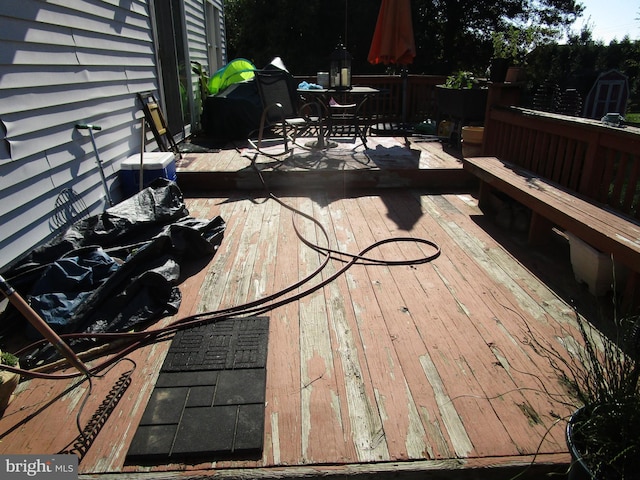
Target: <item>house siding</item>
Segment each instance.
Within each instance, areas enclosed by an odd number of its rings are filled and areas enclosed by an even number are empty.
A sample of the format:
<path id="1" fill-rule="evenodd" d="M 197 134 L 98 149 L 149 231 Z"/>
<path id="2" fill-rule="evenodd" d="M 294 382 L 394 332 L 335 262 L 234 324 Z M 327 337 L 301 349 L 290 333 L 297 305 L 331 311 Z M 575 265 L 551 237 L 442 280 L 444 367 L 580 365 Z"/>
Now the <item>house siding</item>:
<path id="1" fill-rule="evenodd" d="M 139 92 L 158 91 L 162 83 L 158 77 L 156 37 L 154 33 L 153 4 L 164 0 L 22 0 L 18 2 L 0 1 L 0 226 L 0 271 L 40 244 L 52 239 L 80 215 L 99 213 L 108 206 L 95 153 L 87 131 L 74 128 L 77 123 L 92 123 L 103 128 L 93 133 L 111 197 L 116 203 L 122 199 L 119 178 L 120 163 L 130 155 L 139 153 L 141 148 L 141 108 L 135 94 Z M 218 12 L 213 29 L 217 38 L 217 62 L 226 62 L 222 0 L 183 0 L 187 58 L 202 63 L 209 74 L 211 67 L 208 56 L 207 5 L 212 5 Z M 197 100 L 198 78 L 193 74 L 191 89 Z M 158 148 L 147 131 L 147 150 Z M 193 112 L 199 120 L 197 101 Z"/>
<path id="2" fill-rule="evenodd" d="M 216 71 L 226 59 L 225 52 L 225 47 L 222 40 L 224 37 L 223 6 L 222 1 L 202 0 L 185 0 L 185 19 L 189 58 L 191 62 L 198 62 L 209 76 Z M 200 96 L 198 75 L 192 72 L 191 81 L 192 94 L 195 101 L 193 114 L 196 131 L 200 126 L 201 100 Z M 215 55 L 218 59 L 209 59 L 209 44 L 216 46 L 219 55 Z M 207 7 L 209 3 L 220 14 L 213 18 L 209 18 Z M 208 38 L 214 32 L 221 32 L 217 38 Z"/>
<path id="3" fill-rule="evenodd" d="M 216 68 L 220 68 L 229 61 L 227 54 L 226 31 L 225 19 L 224 10 L 224 5 L 222 0 L 215 0 L 211 2 L 217 7 L 219 14 L 217 19 L 218 23 L 215 27 L 219 33 L 218 37 L 215 42 L 216 48 L 218 51 L 219 59 L 219 63 Z"/>
<path id="4" fill-rule="evenodd" d="M 140 149 L 140 118 L 142 113 L 134 93 L 158 88 L 152 29 L 147 2 L 143 0 L 64 0 L 52 1 L 20 0 L 20 3 L 0 2 L 0 176 L 0 270 L 39 244 L 54 237 L 65 225 L 55 214 L 56 202 L 64 189 L 70 189 L 88 214 L 100 213 L 107 205 L 94 150 L 87 132 L 75 129 L 76 122 L 99 124 L 103 130 L 95 132 L 95 139 L 112 198 L 117 202 L 121 197 L 118 178 L 120 162 Z"/>
<path id="5" fill-rule="evenodd" d="M 185 0 L 185 12 L 189 50 L 191 61 L 196 61 L 203 65 L 208 74 L 212 74 L 224 65 L 227 61 L 226 56 L 225 27 L 222 0 Z M 207 7 L 208 3 L 219 13 L 215 18 L 208 18 Z M 212 45 L 216 52 L 212 52 L 218 59 L 211 62 L 209 58 L 209 45 Z M 209 35 L 215 35 L 215 31 L 217 34 L 217 38 L 209 38 Z M 210 21 L 211 29 L 207 28 Z"/>
<path id="6" fill-rule="evenodd" d="M 185 8 L 186 28 L 189 47 L 189 53 L 191 61 L 195 61 L 199 62 L 206 67 L 208 67 L 207 42 L 205 15 L 205 0 L 185 0 Z"/>
<path id="7" fill-rule="evenodd" d="M 205 0 L 185 0 L 184 4 L 185 8 L 185 28 L 187 39 L 189 58 L 190 62 L 199 62 L 207 72 L 208 70 L 208 64 L 206 26 Z M 202 101 L 200 97 L 198 76 L 191 71 L 191 93 L 195 101 L 192 107 L 193 129 L 198 131 L 200 122 L 200 110 Z"/>

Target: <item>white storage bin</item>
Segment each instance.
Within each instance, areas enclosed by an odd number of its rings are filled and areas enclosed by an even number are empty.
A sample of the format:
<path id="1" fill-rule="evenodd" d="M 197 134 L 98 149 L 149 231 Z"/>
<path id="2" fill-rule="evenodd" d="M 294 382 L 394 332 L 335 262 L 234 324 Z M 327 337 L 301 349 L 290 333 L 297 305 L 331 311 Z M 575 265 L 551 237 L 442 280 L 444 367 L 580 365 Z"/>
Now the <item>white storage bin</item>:
<path id="1" fill-rule="evenodd" d="M 569 241 L 571 262 L 575 278 L 579 282 L 586 283 L 589 289 L 590 293 L 596 296 L 601 296 L 613 289 L 614 277 L 614 267 L 615 269 L 615 275 L 616 287 L 619 291 L 626 281 L 627 269 L 616 262 L 612 262 L 611 256 L 599 251 L 569 232 L 565 233 Z"/>

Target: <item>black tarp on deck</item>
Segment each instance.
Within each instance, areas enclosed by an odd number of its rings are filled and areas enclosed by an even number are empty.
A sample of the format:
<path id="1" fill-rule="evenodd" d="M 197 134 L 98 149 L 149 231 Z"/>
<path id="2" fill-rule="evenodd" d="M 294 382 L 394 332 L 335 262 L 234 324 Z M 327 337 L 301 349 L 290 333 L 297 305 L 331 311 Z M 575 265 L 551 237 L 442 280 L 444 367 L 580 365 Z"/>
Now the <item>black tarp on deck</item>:
<path id="1" fill-rule="evenodd" d="M 35 251 L 2 275 L 58 333 L 101 332 L 124 332 L 141 327 L 164 316 L 176 313 L 181 301 L 178 285 L 184 274 L 184 268 L 197 268 L 196 264 L 206 262 L 214 255 L 223 238 L 226 223 L 220 216 L 207 221 L 190 217 L 180 190 L 176 184 L 160 178 L 147 189 L 98 215 L 78 221 L 59 237 Z M 10 306 L 3 314 L 2 325 L 24 330 L 30 338 L 39 338 L 39 334 Z M 43 362 L 43 357 L 56 354 L 50 347 L 35 355 Z"/>

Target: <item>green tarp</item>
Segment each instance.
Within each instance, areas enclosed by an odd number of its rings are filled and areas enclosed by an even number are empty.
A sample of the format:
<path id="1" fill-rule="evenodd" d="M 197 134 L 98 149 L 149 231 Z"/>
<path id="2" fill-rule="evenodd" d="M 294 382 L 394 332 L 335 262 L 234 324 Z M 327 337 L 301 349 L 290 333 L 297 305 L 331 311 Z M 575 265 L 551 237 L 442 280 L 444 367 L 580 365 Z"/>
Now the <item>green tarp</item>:
<path id="1" fill-rule="evenodd" d="M 256 67 L 248 60 L 241 58 L 233 60 L 224 67 L 218 70 L 210 79 L 208 84 L 209 94 L 214 95 L 222 91 L 230 85 L 253 78 Z"/>

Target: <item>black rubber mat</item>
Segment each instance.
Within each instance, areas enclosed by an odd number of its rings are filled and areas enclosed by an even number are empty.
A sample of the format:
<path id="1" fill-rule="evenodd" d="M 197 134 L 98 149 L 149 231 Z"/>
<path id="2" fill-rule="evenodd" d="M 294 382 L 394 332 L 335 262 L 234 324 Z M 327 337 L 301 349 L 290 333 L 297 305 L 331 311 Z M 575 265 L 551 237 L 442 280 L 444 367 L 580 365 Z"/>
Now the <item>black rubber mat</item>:
<path id="1" fill-rule="evenodd" d="M 268 317 L 250 317 L 229 319 L 178 332 L 173 339 L 155 386 L 128 452 L 127 462 L 156 463 L 160 461 L 202 460 L 206 461 L 221 458 L 252 458 L 258 456 L 263 449 L 267 346 L 268 342 Z"/>

